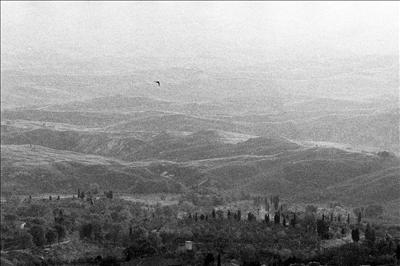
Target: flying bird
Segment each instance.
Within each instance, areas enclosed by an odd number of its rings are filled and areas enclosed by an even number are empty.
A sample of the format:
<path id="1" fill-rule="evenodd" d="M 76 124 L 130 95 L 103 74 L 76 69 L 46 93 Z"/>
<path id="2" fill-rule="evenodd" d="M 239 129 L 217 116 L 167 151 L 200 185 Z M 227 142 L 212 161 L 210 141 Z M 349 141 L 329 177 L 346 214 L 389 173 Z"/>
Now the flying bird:
<path id="1" fill-rule="evenodd" d="M 160 81 L 154 81 L 157 85 L 158 84 L 159 87 L 160 85 Z"/>

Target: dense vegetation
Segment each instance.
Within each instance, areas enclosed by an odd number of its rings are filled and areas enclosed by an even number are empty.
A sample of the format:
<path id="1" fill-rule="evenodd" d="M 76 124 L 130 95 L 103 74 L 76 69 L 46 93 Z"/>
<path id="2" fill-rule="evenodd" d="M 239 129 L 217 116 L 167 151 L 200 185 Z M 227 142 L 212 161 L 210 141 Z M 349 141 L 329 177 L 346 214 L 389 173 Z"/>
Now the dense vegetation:
<path id="1" fill-rule="evenodd" d="M 200 194 L 181 195 L 177 205 L 164 206 L 160 204 L 152 205 L 118 199 L 111 190 L 99 195 L 98 187 L 92 187 L 91 191 L 80 191 L 71 199 L 52 197 L 45 199 L 33 199 L 28 197 L 21 202 L 16 198 L 2 204 L 1 248 L 7 252 L 1 255 L 6 260 L 14 260 L 23 264 L 24 260 L 16 250 L 27 250 L 38 264 L 87 263 L 110 265 L 121 263 L 125 261 L 153 258 L 175 259 L 184 264 L 197 265 L 230 261 L 245 265 L 288 265 L 292 263 L 305 263 L 313 261 L 331 265 L 357 265 L 364 264 L 377 265 L 395 263 L 395 255 L 399 256 L 399 244 L 392 235 L 399 233 L 400 228 L 387 228 L 367 223 L 367 217 L 380 211 L 378 206 L 356 209 L 346 214 L 336 212 L 337 208 L 326 209 L 321 212 L 317 207 L 310 205 L 301 211 L 294 211 L 277 197 L 253 197 L 241 195 L 248 200 L 235 201 L 229 203 L 223 198 L 203 194 L 203 200 L 199 200 Z M 185 247 L 186 241 L 191 241 L 192 248 Z M 87 252 L 79 250 L 84 244 Z M 341 244 L 332 244 L 338 240 L 342 240 Z M 52 253 L 46 253 L 45 249 L 51 249 Z M 352 240 L 343 241 L 350 236 Z M 43 259 L 37 259 L 41 255 Z"/>

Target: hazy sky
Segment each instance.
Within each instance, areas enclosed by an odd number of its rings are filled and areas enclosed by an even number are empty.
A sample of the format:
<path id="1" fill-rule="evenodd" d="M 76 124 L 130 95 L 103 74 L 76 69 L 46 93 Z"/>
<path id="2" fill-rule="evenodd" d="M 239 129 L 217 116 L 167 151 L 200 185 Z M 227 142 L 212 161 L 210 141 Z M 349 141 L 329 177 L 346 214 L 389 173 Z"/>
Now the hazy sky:
<path id="1" fill-rule="evenodd" d="M 399 39 L 399 3 L 393 2 L 7 2 L 1 1 L 1 37 L 2 53 L 40 50 L 95 55 L 93 56 L 134 54 L 148 56 L 238 56 L 242 53 L 264 56 L 276 54 L 293 54 L 324 53 L 389 54 L 398 53 Z"/>

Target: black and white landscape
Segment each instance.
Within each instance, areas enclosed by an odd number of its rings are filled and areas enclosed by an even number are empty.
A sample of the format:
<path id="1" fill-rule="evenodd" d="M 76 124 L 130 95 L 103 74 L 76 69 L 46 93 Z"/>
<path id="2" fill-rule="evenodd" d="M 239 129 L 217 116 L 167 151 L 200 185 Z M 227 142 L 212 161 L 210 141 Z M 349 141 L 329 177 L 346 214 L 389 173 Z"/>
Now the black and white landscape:
<path id="1" fill-rule="evenodd" d="M 399 18 L 399 3 L 249 2 L 1 2 L 1 265 L 364 265 L 398 265 L 400 253 Z"/>

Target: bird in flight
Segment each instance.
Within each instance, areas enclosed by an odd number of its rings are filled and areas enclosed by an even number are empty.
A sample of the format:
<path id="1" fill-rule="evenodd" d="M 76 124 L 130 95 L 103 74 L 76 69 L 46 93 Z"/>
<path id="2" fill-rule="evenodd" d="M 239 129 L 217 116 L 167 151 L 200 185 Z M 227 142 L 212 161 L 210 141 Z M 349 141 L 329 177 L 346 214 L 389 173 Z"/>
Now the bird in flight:
<path id="1" fill-rule="evenodd" d="M 154 81 L 157 85 L 158 84 L 159 87 L 160 85 L 160 81 Z"/>

